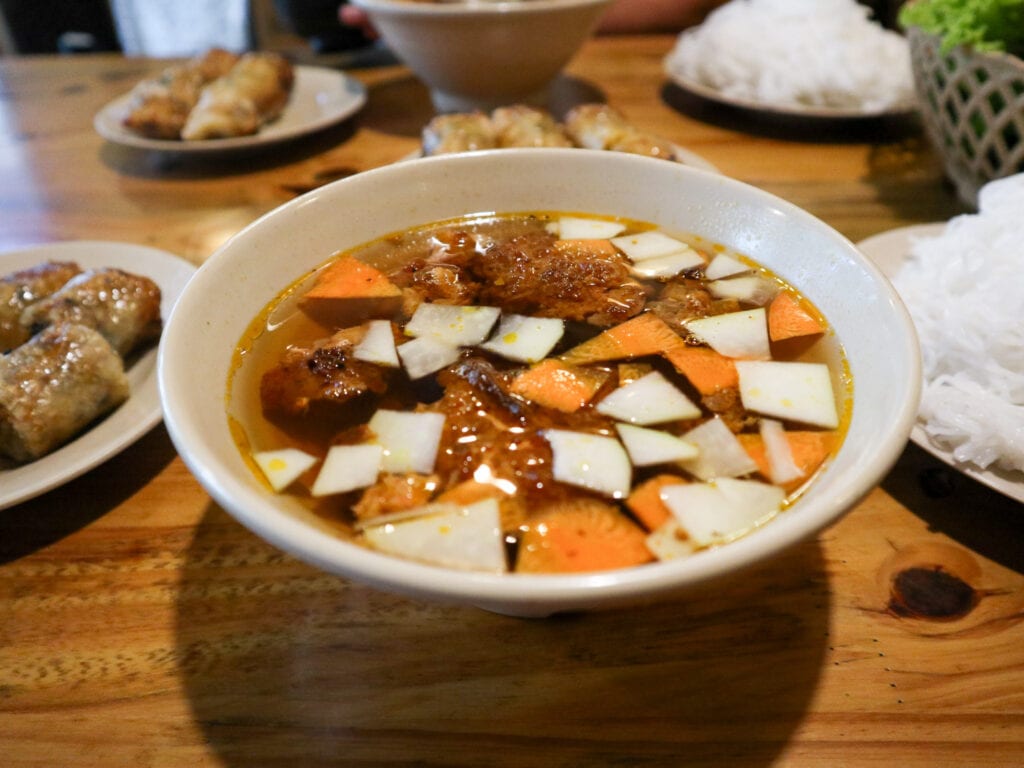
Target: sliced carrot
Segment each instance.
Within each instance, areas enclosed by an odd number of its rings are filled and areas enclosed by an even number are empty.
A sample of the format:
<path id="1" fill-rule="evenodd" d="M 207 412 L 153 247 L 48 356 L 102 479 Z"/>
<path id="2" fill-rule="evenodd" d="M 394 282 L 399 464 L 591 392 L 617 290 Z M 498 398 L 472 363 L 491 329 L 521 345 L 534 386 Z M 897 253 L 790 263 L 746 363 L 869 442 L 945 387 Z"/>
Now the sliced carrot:
<path id="1" fill-rule="evenodd" d="M 796 337 L 820 334 L 824 332 L 825 328 L 821 321 L 813 315 L 793 296 L 786 292 L 780 292 L 769 304 L 767 316 L 769 336 L 772 341 L 779 341 Z"/>
<path id="2" fill-rule="evenodd" d="M 556 409 L 568 413 L 574 412 L 588 403 L 609 378 L 610 372 L 603 370 L 586 368 L 568 364 L 553 358 L 548 358 L 533 366 L 517 376 L 509 387 L 512 392 L 542 406 Z"/>
<path id="3" fill-rule="evenodd" d="M 588 363 L 632 358 L 661 353 L 664 349 L 678 345 L 683 341 L 665 322 L 652 313 L 647 312 L 636 316 L 599 334 L 569 350 L 559 357 L 565 362 L 579 365 Z"/>
<path id="4" fill-rule="evenodd" d="M 605 239 L 584 239 L 563 239 L 555 241 L 554 248 L 559 252 L 572 255 L 573 254 L 602 255 L 609 256 L 616 255 L 618 252 L 609 240 Z"/>
<path id="5" fill-rule="evenodd" d="M 519 572 L 542 573 L 581 572 L 607 570 L 633 566 L 651 561 L 654 557 L 645 545 L 646 533 L 614 507 L 599 500 L 582 500 L 555 506 L 533 518 L 523 532 L 520 542 L 515 570 Z"/>
<path id="6" fill-rule="evenodd" d="M 320 273 L 311 289 L 305 293 L 301 300 L 302 309 L 317 320 L 326 324 L 344 324 L 356 318 L 369 316 L 384 317 L 391 315 L 401 307 L 402 291 L 379 270 L 351 256 L 343 256 Z"/>
<path id="7" fill-rule="evenodd" d="M 738 373 L 733 360 L 707 347 L 688 346 L 680 340 L 677 344 L 662 350 L 662 354 L 679 372 L 683 374 L 702 395 L 710 395 L 722 389 L 738 386 Z"/>
<path id="8" fill-rule="evenodd" d="M 635 487 L 624 502 L 629 509 L 649 531 L 655 530 L 672 517 L 671 512 L 661 499 L 660 495 L 662 488 L 669 485 L 684 484 L 688 481 L 677 475 L 663 474 L 654 477 Z"/>
<path id="9" fill-rule="evenodd" d="M 795 463 L 802 473 L 801 477 L 784 486 L 788 490 L 794 490 L 816 471 L 831 453 L 835 444 L 835 433 L 830 431 L 787 431 L 786 436 Z M 764 441 L 759 433 L 742 433 L 737 436 L 744 448 L 758 466 L 759 473 L 770 480 L 770 467 Z"/>

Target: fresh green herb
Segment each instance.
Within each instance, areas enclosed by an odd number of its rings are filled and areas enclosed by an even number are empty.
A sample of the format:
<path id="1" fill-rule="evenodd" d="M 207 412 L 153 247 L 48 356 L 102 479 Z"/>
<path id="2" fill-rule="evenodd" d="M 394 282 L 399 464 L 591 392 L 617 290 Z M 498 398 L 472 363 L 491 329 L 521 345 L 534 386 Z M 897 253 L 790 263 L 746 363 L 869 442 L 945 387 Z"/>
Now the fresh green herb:
<path id="1" fill-rule="evenodd" d="M 899 21 L 905 27 L 917 27 L 929 33 L 939 35 L 943 42 L 943 51 L 956 46 L 962 46 L 981 51 L 1001 51 L 1024 57 L 1024 0 L 916 0 L 903 6 L 899 14 Z"/>

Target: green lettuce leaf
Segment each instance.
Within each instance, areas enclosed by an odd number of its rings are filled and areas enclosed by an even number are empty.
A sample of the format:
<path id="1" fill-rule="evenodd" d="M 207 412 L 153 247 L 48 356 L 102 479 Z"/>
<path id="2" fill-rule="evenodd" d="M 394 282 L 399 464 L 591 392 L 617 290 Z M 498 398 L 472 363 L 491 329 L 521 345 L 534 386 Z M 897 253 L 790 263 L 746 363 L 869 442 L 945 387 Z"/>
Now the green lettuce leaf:
<path id="1" fill-rule="evenodd" d="M 898 16 L 902 27 L 918 27 L 926 32 L 940 36 L 943 42 L 943 51 L 959 45 L 981 51 L 1002 51 L 1018 56 L 1024 56 L 1024 0 L 917 0 L 903 6 Z"/>

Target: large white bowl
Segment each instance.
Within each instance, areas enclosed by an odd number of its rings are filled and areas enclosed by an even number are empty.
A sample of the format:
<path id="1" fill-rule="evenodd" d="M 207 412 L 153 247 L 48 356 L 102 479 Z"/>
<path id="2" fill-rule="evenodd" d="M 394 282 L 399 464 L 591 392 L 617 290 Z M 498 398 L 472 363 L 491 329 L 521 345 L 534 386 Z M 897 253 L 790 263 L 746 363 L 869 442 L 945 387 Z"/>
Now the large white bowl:
<path id="1" fill-rule="evenodd" d="M 878 483 L 903 450 L 915 416 L 919 396 L 920 360 L 916 337 L 906 310 L 886 279 L 850 242 L 809 213 L 765 192 L 723 176 L 669 162 L 630 155 L 575 149 L 515 149 L 433 157 L 381 168 L 333 183 L 280 206 L 233 237 L 200 268 L 177 303 L 164 332 L 159 355 L 159 379 L 166 424 L 182 458 L 215 500 L 252 531 L 293 555 L 324 570 L 408 595 L 467 603 L 510 614 L 533 616 L 642 601 L 693 588 L 772 556 L 832 524 Z M 500 575 L 461 572 L 397 559 L 337 539 L 295 501 L 266 490 L 243 461 L 229 430 L 225 407 L 225 389 L 234 350 L 249 323 L 280 291 L 335 252 L 408 227 L 480 211 L 514 212 L 546 209 L 590 212 L 653 221 L 668 229 L 697 233 L 748 254 L 795 286 L 825 314 L 845 348 L 854 384 L 852 422 L 838 455 L 792 509 L 745 538 L 686 559 L 614 571 L 576 575 Z"/>
<path id="2" fill-rule="evenodd" d="M 482 0 L 431 2 L 403 0 L 352 0 L 353 4 L 363 8 L 389 48 L 428 85 L 436 109 L 441 112 L 483 110 L 511 103 L 528 103 L 543 107 L 549 85 L 592 33 L 609 0 Z"/>

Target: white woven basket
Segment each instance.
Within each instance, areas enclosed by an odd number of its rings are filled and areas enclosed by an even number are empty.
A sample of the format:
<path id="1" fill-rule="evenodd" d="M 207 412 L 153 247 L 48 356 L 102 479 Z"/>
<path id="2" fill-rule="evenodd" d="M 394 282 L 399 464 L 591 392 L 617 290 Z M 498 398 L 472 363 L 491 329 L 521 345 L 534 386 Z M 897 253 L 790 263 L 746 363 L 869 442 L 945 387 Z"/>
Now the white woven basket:
<path id="1" fill-rule="evenodd" d="M 911 27 L 908 31 L 915 83 L 926 130 L 931 141 L 943 159 L 945 171 L 954 183 L 962 200 L 976 208 L 978 190 L 988 181 L 1024 171 L 1024 61 L 1008 54 L 972 52 L 959 47 L 943 53 L 938 38 Z"/>

